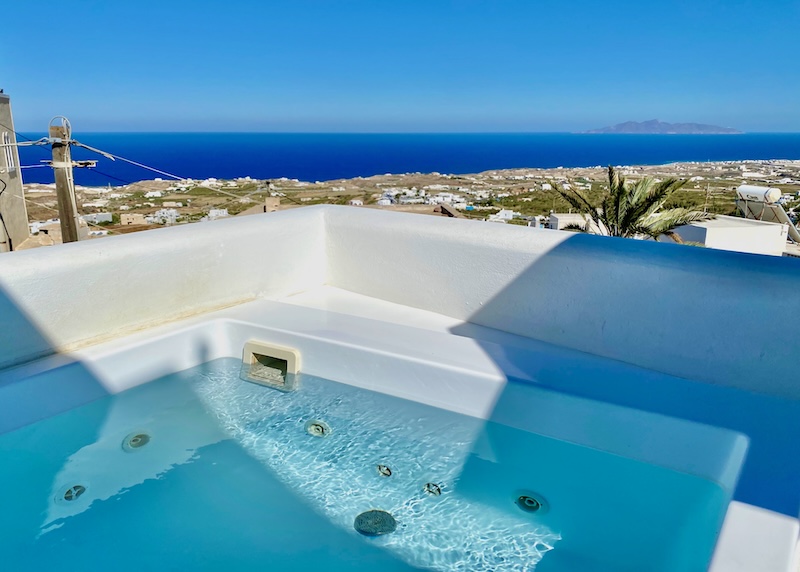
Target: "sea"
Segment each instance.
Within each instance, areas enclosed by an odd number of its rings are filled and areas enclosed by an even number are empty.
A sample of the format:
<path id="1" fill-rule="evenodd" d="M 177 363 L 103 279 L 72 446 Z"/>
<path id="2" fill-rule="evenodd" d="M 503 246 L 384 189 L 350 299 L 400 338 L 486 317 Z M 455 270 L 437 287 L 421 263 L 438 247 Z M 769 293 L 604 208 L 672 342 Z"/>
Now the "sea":
<path id="1" fill-rule="evenodd" d="M 677 162 L 689 162 L 784 159 L 800 160 L 800 133 L 751 133 L 735 135 L 637 135 L 552 133 L 400 134 L 226 133 L 138 133 L 73 133 L 73 138 L 84 144 L 182 178 L 232 178 L 248 176 L 259 179 L 292 178 L 310 182 L 369 176 L 390 173 L 437 172 L 445 174 L 465 174 L 497 169 L 577 167 L 616 165 L 653 165 Z M 75 148 L 73 159 L 98 159 L 97 167 L 75 169 L 76 183 L 86 185 L 120 185 L 145 179 L 170 177 L 118 160 L 113 160 L 81 148 Z M 48 146 L 19 148 L 24 182 L 52 183 L 54 173 L 43 165 L 51 156 Z M 44 135 L 39 133 L 24 133 L 20 138 L 38 139 Z"/>

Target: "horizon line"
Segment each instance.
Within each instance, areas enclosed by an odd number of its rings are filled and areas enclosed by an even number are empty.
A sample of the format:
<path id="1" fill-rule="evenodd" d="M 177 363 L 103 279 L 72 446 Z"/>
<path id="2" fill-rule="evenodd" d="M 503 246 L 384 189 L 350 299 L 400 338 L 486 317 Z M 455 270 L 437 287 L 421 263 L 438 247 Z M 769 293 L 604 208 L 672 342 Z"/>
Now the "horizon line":
<path id="1" fill-rule="evenodd" d="M 223 130 L 87 130 L 78 133 L 93 134 L 256 134 L 283 135 L 587 135 L 638 136 L 642 135 L 675 136 L 705 136 L 724 135 L 728 136 L 745 135 L 795 135 L 800 134 L 800 130 L 794 131 L 742 131 L 735 133 L 600 133 L 585 131 L 346 131 L 311 131 L 301 130 L 295 131 Z M 17 133 L 28 134 L 45 132 L 40 130 L 16 129 Z"/>

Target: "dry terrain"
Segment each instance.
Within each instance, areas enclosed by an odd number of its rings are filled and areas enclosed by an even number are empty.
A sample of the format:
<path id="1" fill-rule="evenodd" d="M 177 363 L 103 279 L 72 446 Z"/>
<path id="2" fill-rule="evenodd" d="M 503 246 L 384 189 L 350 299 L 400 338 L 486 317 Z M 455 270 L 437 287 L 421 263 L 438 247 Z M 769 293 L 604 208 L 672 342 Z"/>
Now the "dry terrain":
<path id="1" fill-rule="evenodd" d="M 208 215 L 210 209 L 226 209 L 231 216 L 264 204 L 266 197 L 277 197 L 281 209 L 320 204 L 348 204 L 352 201 L 361 201 L 363 206 L 426 214 L 437 214 L 434 199 L 454 204 L 459 215 L 482 220 L 501 209 L 510 209 L 525 217 L 568 211 L 568 205 L 552 187 L 566 184 L 580 189 L 592 199 L 596 199 L 606 184 L 606 168 L 598 166 L 584 168 L 522 169 L 489 171 L 473 174 L 408 173 L 319 182 L 307 182 L 290 179 L 257 180 L 245 178 L 231 180 L 177 181 L 148 180 L 117 187 L 80 187 L 76 189 L 80 214 L 111 213 L 114 221 L 99 226 L 113 234 L 156 228 L 160 224 L 149 224 L 124 227 L 119 224 L 120 215 L 137 213 L 148 216 L 163 208 L 174 208 L 179 216 L 178 224 L 199 221 Z M 800 190 L 800 161 L 775 161 L 680 163 L 656 166 L 619 166 L 619 171 L 630 180 L 648 177 L 659 179 L 675 177 L 689 180 L 686 186 L 674 196 L 668 206 L 683 206 L 723 214 L 735 214 L 735 188 L 742 183 L 773 186 L 793 195 Z M 29 184 L 25 186 L 30 221 L 41 221 L 58 217 L 54 185 Z M 391 205 L 377 205 L 389 197 L 394 201 Z"/>

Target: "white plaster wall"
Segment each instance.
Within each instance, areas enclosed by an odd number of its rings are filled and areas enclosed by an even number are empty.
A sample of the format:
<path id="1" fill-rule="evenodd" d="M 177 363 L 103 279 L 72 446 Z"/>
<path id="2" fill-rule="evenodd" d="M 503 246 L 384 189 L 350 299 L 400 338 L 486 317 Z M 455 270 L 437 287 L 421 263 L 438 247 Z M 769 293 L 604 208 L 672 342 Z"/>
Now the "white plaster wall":
<path id="1" fill-rule="evenodd" d="M 734 226 L 705 225 L 705 223 L 697 223 L 681 226 L 676 229 L 676 233 L 680 235 L 684 242 L 695 242 L 710 248 L 748 253 L 782 256 L 786 246 L 788 230 L 786 225 L 750 220 L 743 224 L 744 219 L 734 217 L 720 216 L 715 220 L 722 222 L 729 219 L 738 224 Z M 660 242 L 673 243 L 672 239 L 665 234 L 658 238 Z"/>
<path id="2" fill-rule="evenodd" d="M 800 316 L 800 261 L 649 242 L 346 207 L 309 207 L 290 211 L 198 224 L 0 256 L 0 367 L 63 349 L 255 298 L 279 297 L 326 283 L 347 290 L 679 376 L 800 399 L 800 385 L 794 382 L 797 347 L 787 316 Z"/>
<path id="3" fill-rule="evenodd" d="M 628 239 L 620 239 L 414 215 L 329 207 L 326 212 L 328 263 L 328 283 L 341 288 L 622 361 L 673 375 L 800 399 L 795 367 L 798 345 L 785 316 L 800 316 L 800 261 Z"/>
<path id="4" fill-rule="evenodd" d="M 785 226 L 777 224 L 766 224 L 752 227 L 718 228 L 714 227 L 707 229 L 705 244 L 708 247 L 726 250 L 755 253 L 776 256 L 781 256 L 786 247 L 787 235 L 787 230 Z"/>
<path id="5" fill-rule="evenodd" d="M 20 362 L 91 340 L 112 337 L 132 330 L 260 297 L 282 296 L 323 284 L 325 276 L 324 224 L 321 210 L 303 210 L 279 214 L 258 215 L 176 227 L 1 255 L 0 261 L 0 367 Z"/>

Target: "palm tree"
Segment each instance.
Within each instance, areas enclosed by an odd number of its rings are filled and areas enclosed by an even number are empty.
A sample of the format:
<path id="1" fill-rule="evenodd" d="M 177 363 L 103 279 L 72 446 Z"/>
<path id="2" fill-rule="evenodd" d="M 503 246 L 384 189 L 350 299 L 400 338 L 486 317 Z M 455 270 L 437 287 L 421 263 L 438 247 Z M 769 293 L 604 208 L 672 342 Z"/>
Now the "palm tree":
<path id="1" fill-rule="evenodd" d="M 620 177 L 612 166 L 608 166 L 609 187 L 598 206 L 593 205 L 583 193 L 574 188 L 567 190 L 556 187 L 557 192 L 577 211 L 589 217 L 585 231 L 590 233 L 608 236 L 635 238 L 651 238 L 656 240 L 663 235 L 667 235 L 676 242 L 683 242 L 674 229 L 678 227 L 692 222 L 710 220 L 716 215 L 684 208 L 674 208 L 661 210 L 664 204 L 673 193 L 685 185 L 687 181 L 670 178 L 660 182 L 645 178 L 632 184 L 627 184 L 624 178 Z"/>

